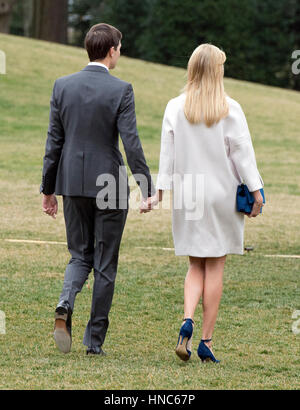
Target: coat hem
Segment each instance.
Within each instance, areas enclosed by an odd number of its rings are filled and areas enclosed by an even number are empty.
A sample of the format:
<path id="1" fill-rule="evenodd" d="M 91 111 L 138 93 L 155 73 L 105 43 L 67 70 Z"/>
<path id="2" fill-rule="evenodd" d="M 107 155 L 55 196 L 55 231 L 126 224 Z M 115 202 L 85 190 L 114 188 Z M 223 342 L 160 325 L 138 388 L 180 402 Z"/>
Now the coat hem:
<path id="1" fill-rule="evenodd" d="M 215 252 L 202 252 L 190 250 L 182 249 L 177 249 L 179 248 L 175 249 L 175 255 L 178 256 L 183 256 L 202 257 L 220 257 L 229 254 L 233 254 L 244 255 L 244 251 L 240 248 L 227 250 Z"/>

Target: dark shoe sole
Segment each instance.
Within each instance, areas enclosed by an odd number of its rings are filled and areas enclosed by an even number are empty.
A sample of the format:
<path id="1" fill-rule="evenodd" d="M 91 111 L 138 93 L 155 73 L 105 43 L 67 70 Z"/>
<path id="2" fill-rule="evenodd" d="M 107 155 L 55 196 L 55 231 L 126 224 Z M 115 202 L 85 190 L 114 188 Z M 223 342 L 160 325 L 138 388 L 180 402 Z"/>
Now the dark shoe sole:
<path id="1" fill-rule="evenodd" d="M 206 358 L 202 358 L 200 357 L 202 363 L 208 363 L 213 361 L 208 357 Z"/>
<path id="2" fill-rule="evenodd" d="M 107 355 L 102 349 L 102 351 L 98 353 L 89 351 L 86 351 L 86 355 L 94 355 L 103 356 L 107 356 Z"/>

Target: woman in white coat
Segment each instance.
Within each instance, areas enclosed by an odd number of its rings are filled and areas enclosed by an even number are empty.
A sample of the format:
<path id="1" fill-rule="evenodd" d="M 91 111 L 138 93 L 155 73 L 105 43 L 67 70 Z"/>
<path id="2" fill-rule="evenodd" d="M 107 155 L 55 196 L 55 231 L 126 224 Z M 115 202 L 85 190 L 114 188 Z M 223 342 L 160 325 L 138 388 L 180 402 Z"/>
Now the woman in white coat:
<path id="1" fill-rule="evenodd" d="M 194 324 L 194 312 L 201 298 L 203 307 L 202 338 L 197 351 L 201 360 L 218 362 L 212 351 L 212 337 L 222 293 L 224 266 L 227 254 L 243 254 L 244 226 L 244 214 L 236 211 L 236 193 L 238 185 L 244 181 L 255 200 L 251 214 L 246 215 L 251 218 L 258 216 L 264 201 L 259 190 L 265 185 L 258 171 L 250 134 L 245 116 L 240 104 L 225 94 L 223 81 L 224 73 L 225 53 L 211 44 L 203 44 L 195 49 L 188 63 L 188 81 L 183 93 L 168 103 L 163 120 L 159 172 L 156 186 L 157 190 L 157 201 L 162 199 L 163 190 L 173 190 L 172 231 L 176 255 L 187 255 L 189 259 L 189 268 L 185 279 L 184 292 L 184 319 L 179 335 L 176 353 L 182 360 L 189 360 L 191 353 L 191 342 Z"/>

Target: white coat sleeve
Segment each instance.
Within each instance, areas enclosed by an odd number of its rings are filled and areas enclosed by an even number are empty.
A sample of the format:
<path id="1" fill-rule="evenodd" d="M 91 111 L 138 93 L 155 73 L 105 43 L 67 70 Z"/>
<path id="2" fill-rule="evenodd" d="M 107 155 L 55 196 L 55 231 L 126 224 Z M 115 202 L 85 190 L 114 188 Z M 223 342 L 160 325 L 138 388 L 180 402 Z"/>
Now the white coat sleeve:
<path id="1" fill-rule="evenodd" d="M 244 113 L 240 105 L 237 102 L 233 108 L 232 106 L 229 116 L 229 121 L 227 121 L 226 133 L 229 143 L 229 155 L 236 169 L 244 183 L 246 184 L 250 192 L 263 188 L 264 184 L 263 180 L 258 170 L 254 150 L 250 133 Z"/>
<path id="2" fill-rule="evenodd" d="M 160 159 L 159 166 L 159 171 L 156 184 L 156 190 L 172 190 L 172 184 L 174 169 L 174 133 L 170 119 L 170 104 L 168 104 L 166 108 L 164 116 L 162 125 L 161 142 Z"/>

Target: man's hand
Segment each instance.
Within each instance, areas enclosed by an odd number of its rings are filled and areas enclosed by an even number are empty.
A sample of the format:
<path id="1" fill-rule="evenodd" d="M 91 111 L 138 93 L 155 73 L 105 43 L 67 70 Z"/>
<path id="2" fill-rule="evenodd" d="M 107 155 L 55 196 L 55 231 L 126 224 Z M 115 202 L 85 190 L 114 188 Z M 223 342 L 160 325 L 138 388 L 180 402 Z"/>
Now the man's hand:
<path id="1" fill-rule="evenodd" d="M 49 195 L 45 195 L 44 193 L 43 198 L 42 204 L 43 210 L 43 212 L 55 219 L 56 219 L 56 217 L 58 209 L 58 203 L 55 194 Z"/>

